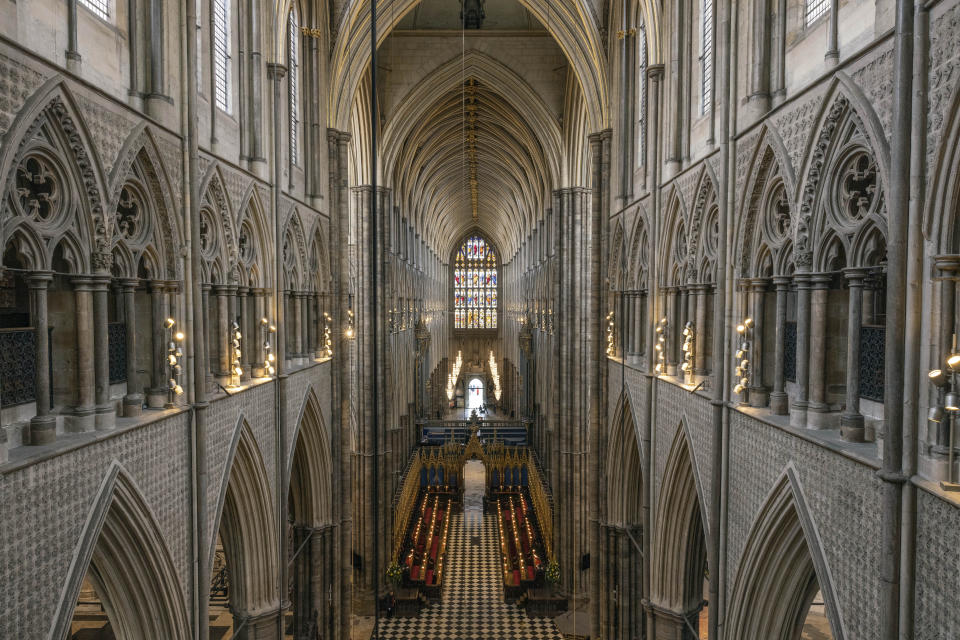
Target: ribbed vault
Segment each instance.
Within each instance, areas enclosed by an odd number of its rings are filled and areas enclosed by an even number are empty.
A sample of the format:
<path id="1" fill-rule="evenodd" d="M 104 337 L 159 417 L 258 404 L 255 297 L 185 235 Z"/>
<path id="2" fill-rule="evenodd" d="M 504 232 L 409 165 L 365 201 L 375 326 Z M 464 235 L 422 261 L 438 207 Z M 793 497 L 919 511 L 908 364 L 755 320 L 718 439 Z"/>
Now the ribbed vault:
<path id="1" fill-rule="evenodd" d="M 385 128 L 383 140 L 385 183 L 393 189 L 394 201 L 442 256 L 453 251 L 452 243 L 474 226 L 484 228 L 506 257 L 514 254 L 520 241 L 546 207 L 560 171 L 560 128 L 538 96 L 512 72 L 484 55 L 471 51 L 462 61 L 460 57 L 437 69 L 400 101 L 401 106 Z M 477 197 L 476 216 L 474 220 L 473 189 Z"/>

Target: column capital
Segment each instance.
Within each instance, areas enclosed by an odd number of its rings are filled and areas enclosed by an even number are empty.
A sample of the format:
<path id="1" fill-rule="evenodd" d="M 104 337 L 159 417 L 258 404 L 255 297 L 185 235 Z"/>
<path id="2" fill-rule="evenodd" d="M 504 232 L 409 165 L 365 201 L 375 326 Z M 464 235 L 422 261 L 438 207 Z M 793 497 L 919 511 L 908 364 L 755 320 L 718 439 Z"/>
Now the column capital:
<path id="1" fill-rule="evenodd" d="M 234 288 L 236 287 L 228 284 L 212 284 L 212 292 L 216 295 L 229 295 Z"/>
<path id="2" fill-rule="evenodd" d="M 256 296 L 264 297 L 268 295 L 273 291 L 270 289 L 259 287 L 251 287 L 250 290 L 251 293 Z"/>
<path id="3" fill-rule="evenodd" d="M 750 290 L 756 292 L 765 292 L 773 281 L 773 278 L 765 277 L 757 277 L 753 278 L 745 279 Z"/>
<path id="4" fill-rule="evenodd" d="M 147 286 L 151 293 L 164 293 L 166 289 L 166 281 L 162 280 L 147 280 Z"/>
<path id="5" fill-rule="evenodd" d="M 93 290 L 97 280 L 93 275 L 79 275 L 71 278 L 70 281 L 75 291 L 84 291 Z"/>
<path id="6" fill-rule="evenodd" d="M 828 288 L 833 278 L 832 274 L 828 273 L 815 273 L 810 275 L 811 288 L 818 289 L 824 289 Z"/>
<path id="7" fill-rule="evenodd" d="M 131 291 L 136 289 L 140 284 L 140 280 L 137 278 L 120 278 L 115 280 L 118 286 L 124 291 Z"/>
<path id="8" fill-rule="evenodd" d="M 275 63 L 268 63 L 267 65 L 268 77 L 276 82 L 280 80 L 287 74 L 287 67 L 283 64 L 273 62 Z"/>
<path id="9" fill-rule="evenodd" d="M 52 271 L 31 271 L 24 277 L 30 289 L 46 289 L 51 281 L 52 282 L 54 274 Z"/>
<path id="10" fill-rule="evenodd" d="M 781 275 L 772 277 L 773 286 L 778 290 L 785 289 L 789 288 L 790 285 L 793 280 L 790 276 Z"/>
<path id="11" fill-rule="evenodd" d="M 952 254 L 933 256 L 934 267 L 945 273 L 957 272 L 960 271 L 960 255 Z"/>
<path id="12" fill-rule="evenodd" d="M 648 77 L 652 80 L 657 80 L 661 79 L 664 73 L 665 68 L 663 64 L 650 64 L 647 68 L 647 73 Z"/>
<path id="13" fill-rule="evenodd" d="M 849 286 L 854 287 L 860 287 L 864 286 L 866 278 L 870 276 L 870 270 L 861 266 L 843 269 L 843 275 Z"/>

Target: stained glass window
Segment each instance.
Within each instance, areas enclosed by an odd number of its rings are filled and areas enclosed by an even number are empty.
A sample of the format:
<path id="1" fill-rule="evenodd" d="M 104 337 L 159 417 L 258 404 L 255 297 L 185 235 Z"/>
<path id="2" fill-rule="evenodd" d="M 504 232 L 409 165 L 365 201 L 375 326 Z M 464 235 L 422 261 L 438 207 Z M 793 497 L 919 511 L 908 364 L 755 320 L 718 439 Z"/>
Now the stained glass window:
<path id="1" fill-rule="evenodd" d="M 455 329 L 497 329 L 498 289 L 498 263 L 495 249 L 481 236 L 471 236 L 463 243 L 457 253 L 454 265 L 454 293 Z"/>

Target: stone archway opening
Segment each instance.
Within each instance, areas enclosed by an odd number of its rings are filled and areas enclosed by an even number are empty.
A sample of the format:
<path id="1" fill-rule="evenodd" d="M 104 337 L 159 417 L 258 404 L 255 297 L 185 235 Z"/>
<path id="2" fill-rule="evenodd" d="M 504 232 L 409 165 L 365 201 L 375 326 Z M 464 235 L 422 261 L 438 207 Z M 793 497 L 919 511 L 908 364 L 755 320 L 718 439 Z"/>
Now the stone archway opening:
<path id="1" fill-rule="evenodd" d="M 483 408 L 485 403 L 485 386 L 483 382 L 480 378 L 472 378 L 469 382 L 467 388 L 466 409 L 470 411 L 474 409 L 479 410 Z"/>

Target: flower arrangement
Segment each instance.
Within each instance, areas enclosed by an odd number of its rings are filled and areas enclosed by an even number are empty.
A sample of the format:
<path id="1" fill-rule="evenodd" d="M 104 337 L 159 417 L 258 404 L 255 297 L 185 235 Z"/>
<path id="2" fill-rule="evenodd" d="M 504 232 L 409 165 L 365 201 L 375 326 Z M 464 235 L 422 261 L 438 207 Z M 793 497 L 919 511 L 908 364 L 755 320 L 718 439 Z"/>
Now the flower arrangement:
<path id="1" fill-rule="evenodd" d="M 561 577 L 559 563 L 554 560 L 549 563 L 545 572 L 545 579 L 552 584 L 559 584 Z"/>
<path id="2" fill-rule="evenodd" d="M 386 579 L 392 584 L 396 586 L 400 584 L 403 575 L 403 571 L 399 565 L 395 562 L 391 563 L 386 572 Z"/>

